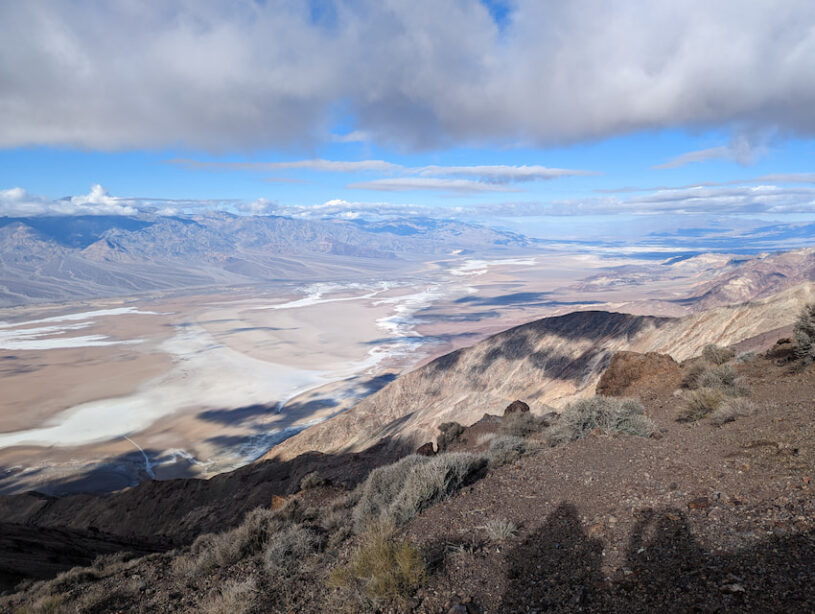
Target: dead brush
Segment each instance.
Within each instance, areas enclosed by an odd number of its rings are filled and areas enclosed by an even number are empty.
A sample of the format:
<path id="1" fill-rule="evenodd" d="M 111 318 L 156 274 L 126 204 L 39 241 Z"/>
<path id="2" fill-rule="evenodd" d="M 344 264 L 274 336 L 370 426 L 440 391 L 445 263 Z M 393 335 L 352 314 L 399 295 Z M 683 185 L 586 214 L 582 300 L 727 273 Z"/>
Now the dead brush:
<path id="1" fill-rule="evenodd" d="M 486 533 L 489 540 L 494 543 L 501 542 L 516 535 L 517 531 L 517 525 L 511 521 L 500 519 L 494 519 L 488 521 L 481 527 Z"/>
<path id="2" fill-rule="evenodd" d="M 596 396 L 591 398 L 581 399 L 566 406 L 558 423 L 547 431 L 549 444 L 553 446 L 584 438 L 596 431 L 605 434 L 619 433 L 649 438 L 656 430 L 656 425 L 644 413 L 644 408 L 637 399 Z"/>
<path id="3" fill-rule="evenodd" d="M 722 365 L 730 361 L 735 357 L 735 353 L 733 350 L 714 344 L 707 344 L 702 351 L 702 357 L 709 362 L 715 365 Z"/>
<path id="4" fill-rule="evenodd" d="M 393 535 L 393 525 L 386 523 L 373 523 L 364 536 L 362 544 L 351 556 L 347 565 L 337 568 L 330 574 L 327 585 L 338 592 L 345 609 L 349 607 L 353 608 L 349 602 L 358 603 L 359 595 L 365 595 L 372 605 L 380 605 L 397 602 L 405 602 L 427 578 L 426 564 L 417 548 L 408 542 L 396 539 Z"/>
<path id="5" fill-rule="evenodd" d="M 725 393 L 720 389 L 703 387 L 690 391 L 685 394 L 685 401 L 676 421 L 685 422 L 692 422 L 697 421 L 717 410 L 726 397 Z"/>
<path id="6" fill-rule="evenodd" d="M 200 611 L 206 614 L 245 614 L 253 610 L 257 596 L 256 581 L 250 578 L 242 581 L 232 580 L 225 581 L 217 591 L 202 602 Z"/>
<path id="7" fill-rule="evenodd" d="M 753 415 L 757 409 L 755 403 L 748 399 L 738 397 L 724 400 L 715 411 L 712 412 L 711 421 L 714 425 L 719 426 L 734 421 L 738 418 Z"/>

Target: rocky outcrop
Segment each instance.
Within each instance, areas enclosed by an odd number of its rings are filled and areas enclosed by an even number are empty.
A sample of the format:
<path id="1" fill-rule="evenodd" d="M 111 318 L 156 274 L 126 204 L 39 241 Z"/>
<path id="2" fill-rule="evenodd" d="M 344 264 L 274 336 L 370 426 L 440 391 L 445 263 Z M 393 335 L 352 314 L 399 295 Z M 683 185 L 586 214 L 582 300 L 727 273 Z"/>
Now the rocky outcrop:
<path id="1" fill-rule="evenodd" d="M 529 412 L 530 408 L 528 404 L 524 402 L 519 400 L 515 400 L 506 407 L 504 411 L 504 415 L 507 415 L 515 413 L 520 413 Z"/>
<path id="2" fill-rule="evenodd" d="M 627 351 L 618 351 L 612 358 L 608 368 L 601 377 L 596 389 L 596 394 L 606 396 L 630 396 L 643 387 L 656 388 L 677 388 L 681 381 L 681 371 L 679 365 L 671 356 L 654 352 L 644 354 Z"/>

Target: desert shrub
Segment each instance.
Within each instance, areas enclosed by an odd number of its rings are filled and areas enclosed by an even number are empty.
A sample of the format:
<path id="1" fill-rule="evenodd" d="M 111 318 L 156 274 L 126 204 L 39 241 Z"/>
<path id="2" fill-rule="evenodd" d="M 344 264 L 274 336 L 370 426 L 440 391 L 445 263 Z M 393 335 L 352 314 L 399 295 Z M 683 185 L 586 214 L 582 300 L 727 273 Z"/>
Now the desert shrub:
<path id="1" fill-rule="evenodd" d="M 402 488 L 390 507 L 390 516 L 396 524 L 402 524 L 420 512 L 457 491 L 461 487 L 471 482 L 486 469 L 488 461 L 487 457 L 468 453 L 451 453 L 436 456 L 417 466 L 410 472 Z"/>
<path id="2" fill-rule="evenodd" d="M 757 355 L 755 352 L 752 351 L 740 352 L 736 357 L 736 361 L 741 364 L 747 363 L 752 361 L 756 359 Z"/>
<path id="3" fill-rule="evenodd" d="M 732 349 L 725 348 L 715 344 L 707 344 L 702 351 L 702 357 L 709 362 L 715 365 L 722 365 L 733 359 L 735 357 L 735 353 Z"/>
<path id="4" fill-rule="evenodd" d="M 75 612 L 98 612 L 121 611 L 121 605 L 131 605 L 135 601 L 134 597 L 145 588 L 144 582 L 138 577 L 132 577 L 127 579 L 121 578 L 114 587 L 102 584 L 97 584 L 86 587 L 82 594 L 72 605 Z"/>
<path id="5" fill-rule="evenodd" d="M 475 443 L 479 446 L 490 442 L 497 437 L 497 433 L 484 433 L 479 435 Z"/>
<path id="6" fill-rule="evenodd" d="M 440 434 L 437 437 L 437 448 L 438 452 L 442 452 L 446 450 L 450 443 L 454 442 L 464 431 L 464 429 L 462 425 L 456 422 L 446 422 L 439 425 Z"/>
<path id="7" fill-rule="evenodd" d="M 346 595 L 355 596 L 362 592 L 375 604 L 403 600 L 410 596 L 423 583 L 427 576 L 426 565 L 418 549 L 409 543 L 393 539 L 388 530 L 375 526 L 366 536 L 365 542 L 353 553 L 348 564 L 335 570 L 330 576 L 328 582 L 329 587 L 337 589 Z"/>
<path id="8" fill-rule="evenodd" d="M 365 529 L 367 524 L 383 515 L 403 486 L 408 476 L 415 467 L 428 461 L 427 457 L 415 455 L 409 455 L 393 464 L 380 467 L 372 471 L 366 480 L 359 488 L 360 493 L 359 500 L 352 512 L 352 516 L 357 532 L 361 532 Z"/>
<path id="9" fill-rule="evenodd" d="M 489 454 L 490 459 L 489 462 L 491 467 L 498 467 L 515 462 L 526 452 L 527 448 L 525 439 L 515 436 L 502 436 L 494 439 L 491 444 Z"/>
<path id="10" fill-rule="evenodd" d="M 99 580 L 100 576 L 91 568 L 76 567 L 59 574 L 53 579 L 44 584 L 41 590 L 44 594 L 56 595 L 63 594 L 80 585 L 90 583 Z"/>
<path id="11" fill-rule="evenodd" d="M 728 396 L 749 396 L 749 388 L 744 377 L 738 376 L 732 366 L 726 364 L 714 366 L 707 366 L 702 363 L 697 363 L 688 369 L 683 380 L 683 387 L 693 390 L 701 388 L 707 388 L 719 390 Z"/>
<path id="12" fill-rule="evenodd" d="M 702 387 L 688 392 L 685 397 L 685 402 L 677 419 L 678 421 L 687 422 L 696 421 L 704 417 L 717 410 L 727 396 L 721 389 L 715 388 Z"/>
<path id="13" fill-rule="evenodd" d="M 91 565 L 93 569 L 101 573 L 109 574 L 125 566 L 127 562 L 132 561 L 135 557 L 134 553 L 123 551 L 125 552 L 119 552 L 101 555 L 97 556 Z"/>
<path id="14" fill-rule="evenodd" d="M 543 421 L 538 417 L 529 412 L 515 412 L 503 417 L 501 425 L 498 432 L 502 435 L 525 438 L 537 432 L 541 431 L 544 427 Z"/>
<path id="15" fill-rule="evenodd" d="M 687 389 L 694 389 L 698 387 L 698 378 L 709 368 L 704 362 L 698 361 L 691 364 L 684 369 L 684 371 L 681 383 L 681 387 Z"/>
<path id="16" fill-rule="evenodd" d="M 644 413 L 644 409 L 641 403 L 635 399 L 597 396 L 591 398 L 578 400 L 566 406 L 558 423 L 549 429 L 549 445 L 557 445 L 586 437 L 592 432 L 598 430 L 605 434 L 620 433 L 644 437 L 650 437 L 656 430 L 655 424 Z"/>
<path id="17" fill-rule="evenodd" d="M 360 499 L 353 511 L 353 518 L 357 532 L 363 532 L 371 522 L 378 520 L 389 521 L 398 524 L 405 522 L 424 509 L 448 496 L 480 475 L 487 466 L 487 457 L 466 453 L 439 454 L 431 458 L 414 455 L 409 456 L 391 465 L 374 470 L 362 486 Z"/>
<path id="18" fill-rule="evenodd" d="M 304 476 L 300 482 L 300 490 L 306 490 L 326 485 L 326 480 L 315 471 L 308 474 Z"/>
<path id="19" fill-rule="evenodd" d="M 512 521 L 494 519 L 494 520 L 487 521 L 483 527 L 487 534 L 488 539 L 492 542 L 500 542 L 515 535 L 517 531 L 517 527 Z"/>
<path id="20" fill-rule="evenodd" d="M 39 598 L 29 605 L 21 606 L 15 609 L 14 614 L 58 614 L 62 611 L 63 597 L 58 595 L 50 595 Z"/>
<path id="21" fill-rule="evenodd" d="M 284 522 L 271 511 L 263 508 L 257 508 L 247 514 L 242 524 L 230 531 L 218 534 L 207 534 L 199 536 L 192 544 L 189 555 L 177 557 L 174 563 L 174 571 L 181 576 L 194 576 L 217 567 L 226 567 L 244 558 L 256 555 L 263 550 L 271 535 L 283 528 Z"/>
<path id="22" fill-rule="evenodd" d="M 202 603 L 201 611 L 207 614 L 244 614 L 252 610 L 255 602 L 257 592 L 255 580 L 251 578 L 243 581 L 230 580 L 223 583 L 220 590 Z"/>
<path id="23" fill-rule="evenodd" d="M 793 334 L 793 351 L 796 358 L 807 363 L 815 361 L 815 303 L 811 303 L 803 307 L 794 325 Z"/>
<path id="24" fill-rule="evenodd" d="M 738 418 L 751 415 L 756 412 L 756 405 L 751 401 L 742 397 L 737 398 L 730 398 L 726 399 L 712 412 L 711 421 L 715 425 L 720 426 L 726 423 L 734 421 Z"/>
<path id="25" fill-rule="evenodd" d="M 717 389 L 730 396 L 745 396 L 749 394 L 749 390 L 743 377 L 738 377 L 733 368 L 729 365 L 721 365 L 704 370 L 699 376 L 696 382 L 696 388 L 706 388 Z"/>
<path id="26" fill-rule="evenodd" d="M 268 570 L 272 571 L 277 575 L 291 573 L 300 565 L 307 556 L 315 552 L 319 544 L 319 540 L 314 532 L 304 527 L 297 525 L 291 525 L 276 533 L 271 535 L 263 553 L 264 562 Z"/>

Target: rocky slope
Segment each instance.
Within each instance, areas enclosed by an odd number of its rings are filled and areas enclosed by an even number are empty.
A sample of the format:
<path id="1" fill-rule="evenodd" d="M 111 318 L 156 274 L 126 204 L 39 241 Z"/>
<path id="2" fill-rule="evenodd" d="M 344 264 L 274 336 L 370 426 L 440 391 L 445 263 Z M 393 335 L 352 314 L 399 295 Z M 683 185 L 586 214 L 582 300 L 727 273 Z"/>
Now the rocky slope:
<path id="1" fill-rule="evenodd" d="M 807 282 L 760 301 L 713 309 L 680 318 L 660 318 L 594 311 L 578 312 L 525 324 L 493 336 L 475 345 L 441 357 L 395 380 L 345 413 L 299 434 L 270 451 L 268 457 L 290 458 L 309 450 L 328 452 L 363 449 L 384 437 L 407 439 L 413 446 L 433 438 L 439 424 L 450 421 L 472 423 L 484 413 L 518 398 L 527 399 L 534 409 L 542 410 L 545 405 L 561 406 L 571 399 L 592 394 L 612 353 L 621 350 L 665 353 L 679 361 L 698 354 L 706 344 L 734 345 L 772 330 L 780 334 L 791 326 L 802 306 L 815 300 L 815 285 Z"/>
<path id="2" fill-rule="evenodd" d="M 810 492 L 815 463 L 815 436 L 811 412 L 815 389 L 815 366 L 790 364 L 788 344 L 780 344 L 764 354 L 729 364 L 746 385 L 755 413 L 718 426 L 706 418 L 694 423 L 677 422 L 682 401 L 674 391 L 700 360 L 678 364 L 662 354 L 616 354 L 601 381 L 601 390 L 638 397 L 657 430 L 651 438 L 594 431 L 586 438 L 553 448 L 545 447 L 547 426 L 530 435 L 526 455 L 480 473 L 473 482 L 399 526 L 392 538 L 417 552 L 424 570 L 415 583 L 379 593 L 375 603 L 357 600 L 336 575 L 370 544 L 368 533 L 355 535 L 347 528 L 357 499 L 347 490 L 376 464 L 369 461 L 389 447 L 384 444 L 370 458 L 346 457 L 317 468 L 321 475 L 307 488 L 284 488 L 281 481 L 250 504 L 277 508 L 276 516 L 290 534 L 294 526 L 316 537 L 291 564 L 284 564 L 283 533 L 256 534 L 267 545 L 267 555 L 239 554 L 201 568 L 196 562 L 210 549 L 227 552 L 230 541 L 245 539 L 241 532 L 205 539 L 196 546 L 148 556 L 99 559 L 92 568 L 77 569 L 48 584 L 29 585 L 0 598 L 3 611 L 103 612 L 394 612 L 474 614 L 513 612 L 734 612 L 809 613 L 815 596 L 815 503 Z M 264 482 L 241 470 L 210 490 L 211 507 L 195 517 L 205 531 L 217 527 L 210 515 L 264 489 Z M 483 453 L 517 418 L 492 414 L 452 436 L 447 452 Z M 144 510 L 125 492 L 105 499 L 118 504 L 119 521 L 143 522 L 159 508 Z M 161 493 L 165 508 L 183 516 L 189 480 L 174 482 L 182 497 Z M 29 534 L 47 514 L 34 513 L 27 520 Z M 20 505 L 9 505 L 0 515 L 19 513 Z M 289 466 L 289 479 L 307 467 Z M 276 490 L 288 499 L 268 499 Z"/>

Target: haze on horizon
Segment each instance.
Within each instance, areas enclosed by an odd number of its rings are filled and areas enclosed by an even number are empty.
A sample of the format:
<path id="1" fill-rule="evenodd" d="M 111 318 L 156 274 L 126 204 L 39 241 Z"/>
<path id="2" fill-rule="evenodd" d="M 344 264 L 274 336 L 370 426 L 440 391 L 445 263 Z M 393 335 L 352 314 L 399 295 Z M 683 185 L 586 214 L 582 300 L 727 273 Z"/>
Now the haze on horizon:
<path id="1" fill-rule="evenodd" d="M 815 215 L 815 7 L 809 2 L 737 2 L 538 2 L 530 0 L 444 0 L 382 3 L 365 0 L 149 3 L 21 2 L 0 5 L 0 216 L 200 213 L 215 209 L 237 213 L 349 219 L 425 216 L 483 223 L 544 238 L 613 239 L 633 243 L 700 237 L 723 241 L 721 249 L 773 230 L 784 248 L 806 244 Z"/>

